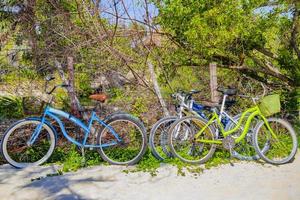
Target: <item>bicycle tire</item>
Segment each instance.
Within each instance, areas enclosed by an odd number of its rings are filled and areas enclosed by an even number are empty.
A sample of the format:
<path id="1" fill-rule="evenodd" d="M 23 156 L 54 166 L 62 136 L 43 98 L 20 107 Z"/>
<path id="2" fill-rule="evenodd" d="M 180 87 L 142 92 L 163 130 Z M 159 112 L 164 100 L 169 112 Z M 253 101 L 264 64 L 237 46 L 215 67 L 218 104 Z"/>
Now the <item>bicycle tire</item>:
<path id="1" fill-rule="evenodd" d="M 255 151 L 252 140 L 253 136 L 252 137 L 255 127 L 253 127 L 253 131 L 251 128 L 250 130 L 251 126 L 249 129 L 249 131 L 243 140 L 248 143 L 246 144 L 237 144 L 240 145 L 249 145 L 253 146 L 252 154 L 255 153 L 255 155 L 243 155 L 242 153 L 238 152 L 237 147 L 232 149 L 232 156 L 240 160 L 244 160 L 248 161 L 257 160 L 260 158 L 256 151 Z M 225 130 L 226 131 L 233 129 L 235 126 L 236 125 L 232 122 L 230 122 L 226 125 Z M 236 122 L 240 120 L 241 114 L 237 114 L 239 115 L 235 115 L 233 118 Z M 238 134 L 237 138 L 239 136 Z M 251 142 L 250 140 L 251 138 Z M 249 151 L 248 153 L 250 153 Z"/>
<path id="2" fill-rule="evenodd" d="M 173 136 L 177 137 L 174 131 L 176 131 L 176 127 L 180 125 L 180 123 L 184 123 L 188 125 L 188 124 L 190 120 L 198 120 L 199 123 L 204 126 L 207 122 L 201 118 L 196 116 L 188 116 L 179 119 L 175 122 L 172 125 L 169 132 L 169 136 L 168 139 L 172 155 L 180 159 L 181 161 L 192 164 L 202 164 L 209 160 L 213 155 L 215 151 L 216 147 L 216 144 L 207 144 L 210 145 L 210 146 L 207 154 L 202 158 L 195 160 L 190 159 L 186 158 L 183 157 L 183 153 L 177 151 L 174 144 L 173 139 L 177 139 Z M 205 131 L 202 133 L 206 134 L 210 134 L 209 139 L 211 140 L 215 140 L 216 138 L 215 132 L 212 131 L 210 126 L 206 129 L 209 131 Z M 198 148 L 197 146 L 195 147 L 194 144 L 189 148 L 188 147 L 187 157 L 193 157 L 194 155 L 191 156 L 190 154 L 194 154 L 194 152 L 195 148 Z M 190 142 L 189 140 L 188 142 L 185 135 L 185 138 L 184 138 L 187 143 L 195 142 L 194 139 L 194 133 L 191 134 Z M 199 153 L 202 153 L 205 145 L 204 143 L 198 143 L 199 147 L 199 148 L 201 152 Z M 203 144 L 203 146 L 199 145 Z M 192 153 L 189 152 L 193 151 Z M 197 125 L 199 125 L 198 122 Z M 179 141 L 181 141 L 180 140 L 176 140 Z M 186 130 L 185 133 L 186 135 Z M 181 142 L 182 143 L 183 139 Z"/>
<path id="3" fill-rule="evenodd" d="M 274 155 L 274 158 L 275 157 L 284 152 L 280 151 L 275 150 L 271 152 L 273 146 L 276 148 L 276 144 L 275 146 L 270 143 L 275 141 L 272 137 L 270 140 L 270 134 L 268 135 L 269 137 L 267 141 L 269 144 L 268 150 L 264 152 L 264 151 L 261 150 L 259 143 L 259 139 L 262 140 L 259 137 L 260 129 L 261 131 L 264 126 L 265 128 L 263 120 L 256 126 L 254 135 L 253 136 L 254 146 L 257 152 L 262 159 L 268 163 L 274 164 L 275 165 L 279 165 L 287 163 L 291 161 L 294 157 L 297 151 L 297 137 L 295 131 L 290 123 L 283 119 L 277 118 L 268 118 L 267 120 L 270 125 L 271 129 L 273 127 L 272 122 L 274 122 L 278 123 L 284 127 L 285 129 L 286 127 L 287 132 L 291 137 L 292 141 L 288 141 L 292 146 L 290 150 L 290 154 L 288 151 L 288 155 L 282 159 L 278 160 L 274 160 L 268 157 L 268 153 L 270 156 Z M 281 141 L 287 141 L 286 137 L 285 139 L 283 135 L 280 139 Z M 279 131 L 276 131 L 276 134 L 273 130 L 277 137 L 279 135 Z M 280 140 L 276 139 L 274 139 L 278 142 Z M 278 155 L 277 155 L 274 154 L 278 152 Z M 264 141 L 261 143 L 265 143 Z M 285 149 L 286 145 L 284 145 Z"/>
<path id="4" fill-rule="evenodd" d="M 146 130 L 142 122 L 138 119 L 129 114 L 119 113 L 118 114 L 110 116 L 109 120 L 104 121 L 107 126 L 102 129 L 97 136 L 97 144 L 102 147 L 98 148 L 98 151 L 102 158 L 104 160 L 111 164 L 118 165 L 133 165 L 140 161 L 142 157 L 145 153 L 147 148 L 147 139 Z M 110 153 L 106 153 L 106 147 L 101 146 L 102 145 L 102 140 L 104 141 L 109 139 L 107 135 L 105 135 L 109 129 L 108 127 L 113 127 L 113 123 L 118 121 L 125 122 L 129 122 L 133 124 L 139 131 L 141 133 L 142 139 L 142 143 L 140 147 L 139 148 L 138 154 L 131 159 L 129 160 L 125 160 L 119 161 L 112 159 L 108 154 Z M 124 155 L 120 155 L 122 159 L 125 159 Z M 110 155 L 113 155 L 112 151 Z M 129 154 L 127 153 L 129 152 L 124 152 L 125 153 Z M 119 155 L 119 153 L 115 155 Z"/>
<path id="5" fill-rule="evenodd" d="M 41 158 L 34 162 L 18 162 L 14 160 L 18 158 L 13 159 L 10 155 L 8 151 L 9 146 L 8 143 L 9 138 L 14 131 L 21 127 L 30 124 L 34 124 L 36 125 L 42 122 L 38 119 L 24 119 L 15 123 L 5 132 L 1 141 L 1 151 L 4 158 L 9 164 L 16 168 L 25 168 L 25 167 L 41 165 L 42 164 L 48 160 L 52 154 L 55 148 L 56 144 L 56 139 L 55 130 L 51 126 L 46 123 L 43 124 L 43 128 L 46 130 L 49 135 L 48 137 L 47 135 L 48 140 L 50 138 L 51 143 L 49 149 L 45 155 Z M 16 142 L 12 142 L 15 144 L 16 146 Z M 24 153 L 28 154 L 28 151 Z M 24 134 L 22 136 L 24 139 Z M 23 149 L 21 148 L 19 147 L 19 149 Z M 40 133 L 39 138 L 41 135 Z M 29 157 L 31 156 L 26 155 Z M 45 144 L 40 144 L 43 145 Z"/>
<path id="6" fill-rule="evenodd" d="M 175 116 L 167 116 L 169 117 L 165 117 L 156 122 L 152 127 L 149 138 L 149 144 L 151 151 L 151 152 L 155 158 L 161 161 L 162 161 L 167 157 L 172 157 L 171 151 L 167 148 L 169 147 L 168 142 L 168 131 L 172 124 L 174 122 L 179 118 Z M 159 147 L 157 147 L 155 140 L 156 137 L 161 126 L 165 126 L 161 128 L 163 129 L 159 136 L 159 143 L 161 147 L 162 152 L 160 152 Z"/>

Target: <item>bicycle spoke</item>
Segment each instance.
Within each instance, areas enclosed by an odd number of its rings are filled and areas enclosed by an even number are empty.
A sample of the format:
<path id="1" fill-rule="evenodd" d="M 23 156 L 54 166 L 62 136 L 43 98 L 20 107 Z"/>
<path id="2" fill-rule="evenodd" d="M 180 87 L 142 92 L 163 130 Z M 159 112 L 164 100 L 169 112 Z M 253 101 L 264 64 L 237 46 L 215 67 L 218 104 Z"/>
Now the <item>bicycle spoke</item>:
<path id="1" fill-rule="evenodd" d="M 267 126 L 262 125 L 257 132 L 256 139 L 257 146 L 263 157 L 266 161 L 275 164 L 282 164 L 288 162 L 292 158 L 296 151 L 296 137 L 292 128 L 288 123 L 283 120 L 274 118 L 268 120 L 269 125 L 270 129 L 271 127 L 272 133 Z M 264 143 L 268 143 L 268 148 L 266 152 L 261 152 L 262 147 Z"/>
<path id="2" fill-rule="evenodd" d="M 131 164 L 138 161 L 143 153 L 145 149 L 145 136 L 143 131 L 139 125 L 132 118 L 125 115 L 116 119 L 112 119 L 112 121 L 107 123 L 110 128 L 106 127 L 102 130 L 97 140 L 101 147 L 100 149 L 100 153 L 105 160 L 113 164 Z M 112 133 L 112 130 L 117 134 L 121 141 L 117 141 L 115 137 Z M 114 143 L 114 145 L 105 146 L 105 145 Z"/>
<path id="3" fill-rule="evenodd" d="M 198 118 L 194 117 L 186 117 L 177 122 L 170 131 L 170 142 L 172 151 L 177 157 L 186 162 L 192 163 L 194 164 L 198 163 L 202 163 L 209 159 L 212 155 L 215 149 L 215 144 L 197 142 L 197 140 L 214 140 L 215 136 L 208 128 L 204 130 L 202 134 L 197 138 L 194 136 L 204 127 L 205 123 Z"/>
<path id="4" fill-rule="evenodd" d="M 32 120 L 23 120 L 18 123 L 9 129 L 5 134 L 3 141 L 2 149 L 5 159 L 12 165 L 16 167 L 21 168 L 25 167 L 28 165 L 37 165 L 41 164 L 47 160 L 51 155 L 54 149 L 55 145 L 55 137 L 52 129 L 46 125 L 43 126 L 36 139 L 32 145 L 28 145 L 28 141 L 29 141 L 34 131 L 40 122 Z"/>

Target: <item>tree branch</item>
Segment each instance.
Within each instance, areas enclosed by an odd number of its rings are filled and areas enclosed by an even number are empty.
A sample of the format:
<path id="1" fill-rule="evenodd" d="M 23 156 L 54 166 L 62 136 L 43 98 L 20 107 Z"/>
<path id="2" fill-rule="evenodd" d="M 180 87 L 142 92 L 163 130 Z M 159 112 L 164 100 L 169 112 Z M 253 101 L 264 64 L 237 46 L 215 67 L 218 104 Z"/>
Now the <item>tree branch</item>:
<path id="1" fill-rule="evenodd" d="M 298 59 L 300 59 L 300 51 L 299 47 L 297 43 L 297 37 L 299 29 L 300 23 L 299 25 L 299 21 L 300 9 L 299 11 L 296 7 L 295 10 L 293 13 L 293 20 L 292 27 L 291 38 L 290 43 L 295 52 L 296 52 Z"/>

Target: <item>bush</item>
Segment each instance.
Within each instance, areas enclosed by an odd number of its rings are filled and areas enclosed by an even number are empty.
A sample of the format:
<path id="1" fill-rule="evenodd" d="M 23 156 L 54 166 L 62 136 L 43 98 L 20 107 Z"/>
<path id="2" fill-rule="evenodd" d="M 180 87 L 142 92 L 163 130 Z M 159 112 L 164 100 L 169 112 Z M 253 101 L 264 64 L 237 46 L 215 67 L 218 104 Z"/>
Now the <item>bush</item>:
<path id="1" fill-rule="evenodd" d="M 13 119 L 22 118 L 24 115 L 22 103 L 22 98 L 16 97 L 0 97 L 0 119 Z"/>

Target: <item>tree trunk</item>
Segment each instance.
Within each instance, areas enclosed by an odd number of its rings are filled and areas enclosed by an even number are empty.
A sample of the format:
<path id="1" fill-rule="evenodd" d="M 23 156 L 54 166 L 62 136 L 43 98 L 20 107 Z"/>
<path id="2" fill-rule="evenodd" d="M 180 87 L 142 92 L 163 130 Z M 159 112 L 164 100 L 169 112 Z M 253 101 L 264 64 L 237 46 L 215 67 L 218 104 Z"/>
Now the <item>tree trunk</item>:
<path id="1" fill-rule="evenodd" d="M 218 84 L 217 83 L 217 67 L 216 63 L 211 63 L 209 64 L 210 72 L 210 83 L 211 97 L 211 101 L 215 103 L 219 103 L 219 95 L 217 91 Z"/>
<path id="2" fill-rule="evenodd" d="M 69 82 L 68 80 L 70 86 L 68 91 L 69 93 L 71 104 L 71 112 L 74 116 L 78 117 L 82 117 L 80 116 L 79 107 L 77 101 L 79 102 L 75 92 L 74 72 L 74 64 L 73 57 L 69 56 L 68 58 L 67 56 L 67 60 L 68 78 Z"/>
<path id="3" fill-rule="evenodd" d="M 151 61 L 148 60 L 147 63 L 151 77 L 153 84 L 155 92 L 155 93 L 157 96 L 161 105 L 165 116 L 169 116 L 170 115 L 165 102 L 161 94 L 161 91 L 159 87 L 156 75 L 154 69 L 154 67 Z"/>
<path id="4" fill-rule="evenodd" d="M 72 100 L 71 95 L 72 93 L 73 97 L 73 100 L 76 105 L 76 109 L 79 111 L 80 110 L 82 110 L 82 106 L 81 106 L 79 101 L 77 97 L 75 91 L 74 93 L 74 89 L 73 87 L 73 92 L 71 88 L 72 87 L 68 87 L 66 88 L 68 93 L 68 94 Z M 64 84 L 69 84 L 68 80 L 67 79 L 63 70 L 63 68 L 61 64 L 61 63 L 56 60 L 55 59 L 55 64 L 58 70 L 60 76 Z M 88 119 L 88 117 L 85 112 L 83 115 L 84 120 L 85 119 Z"/>

